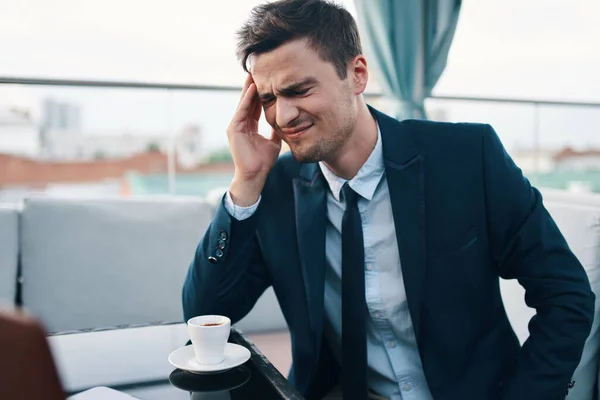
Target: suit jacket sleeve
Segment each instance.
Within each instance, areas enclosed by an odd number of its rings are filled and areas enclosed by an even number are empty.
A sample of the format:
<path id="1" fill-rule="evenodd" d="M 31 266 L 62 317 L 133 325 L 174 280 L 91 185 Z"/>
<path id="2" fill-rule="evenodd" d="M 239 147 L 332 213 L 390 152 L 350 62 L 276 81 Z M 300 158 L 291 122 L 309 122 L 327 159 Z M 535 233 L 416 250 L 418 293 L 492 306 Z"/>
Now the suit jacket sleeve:
<path id="1" fill-rule="evenodd" d="M 526 291 L 525 298 L 526 304 L 537 311 L 529 325 L 530 336 L 523 345 L 515 369 L 504 378 L 502 386 L 502 400 L 547 400 L 563 398 L 573 373 L 579 362 L 584 344 L 590 332 L 593 316 L 595 298 L 583 267 L 571 251 L 557 226 L 543 205 L 540 192 L 531 186 L 506 152 L 493 129 L 486 124 L 483 138 L 484 170 L 486 202 L 489 223 L 488 228 L 491 249 L 501 277 L 505 279 L 517 279 Z"/>
<path id="2" fill-rule="evenodd" d="M 240 222 L 229 214 L 222 201 L 212 222 L 198 245 L 184 282 L 182 294 L 183 311 L 185 320 L 198 315 L 215 314 L 227 316 L 235 323 L 245 316 L 252 308 L 260 296 L 270 284 L 269 278 L 258 242 L 256 232 L 261 207 L 249 217 Z"/>

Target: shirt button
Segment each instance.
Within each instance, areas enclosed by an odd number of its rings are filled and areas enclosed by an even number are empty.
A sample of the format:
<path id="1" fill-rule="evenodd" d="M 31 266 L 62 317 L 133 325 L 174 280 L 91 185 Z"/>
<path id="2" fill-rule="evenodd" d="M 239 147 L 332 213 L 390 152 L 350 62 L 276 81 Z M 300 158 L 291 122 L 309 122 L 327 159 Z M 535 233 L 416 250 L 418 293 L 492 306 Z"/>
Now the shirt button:
<path id="1" fill-rule="evenodd" d="M 406 383 L 402 386 L 402 390 L 406 391 L 410 391 L 412 388 L 410 384 Z"/>
<path id="2" fill-rule="evenodd" d="M 375 312 L 375 317 L 376 319 L 380 319 L 381 317 L 381 315 L 378 311 L 376 314 Z"/>
<path id="3" fill-rule="evenodd" d="M 388 347 L 393 348 L 397 347 L 396 346 L 396 341 L 394 340 L 392 340 L 388 342 Z"/>
<path id="4" fill-rule="evenodd" d="M 370 271 L 373 269 L 371 264 L 367 264 L 366 268 L 369 272 Z"/>

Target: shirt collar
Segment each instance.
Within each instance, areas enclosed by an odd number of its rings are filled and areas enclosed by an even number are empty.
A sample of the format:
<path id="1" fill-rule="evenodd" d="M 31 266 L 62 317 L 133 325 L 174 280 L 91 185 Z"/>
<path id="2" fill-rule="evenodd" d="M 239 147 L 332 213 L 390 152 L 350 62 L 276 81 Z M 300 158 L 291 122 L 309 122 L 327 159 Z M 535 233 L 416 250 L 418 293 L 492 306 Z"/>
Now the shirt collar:
<path id="1" fill-rule="evenodd" d="M 349 181 L 349 186 L 362 197 L 370 201 L 373 197 L 376 189 L 384 172 L 384 165 L 381 138 L 381 132 L 378 124 L 378 135 L 376 144 L 369 157 L 360 169 L 354 178 Z M 322 162 L 319 162 L 319 166 L 324 176 L 335 199 L 340 202 L 341 188 L 348 181 L 336 175 Z"/>

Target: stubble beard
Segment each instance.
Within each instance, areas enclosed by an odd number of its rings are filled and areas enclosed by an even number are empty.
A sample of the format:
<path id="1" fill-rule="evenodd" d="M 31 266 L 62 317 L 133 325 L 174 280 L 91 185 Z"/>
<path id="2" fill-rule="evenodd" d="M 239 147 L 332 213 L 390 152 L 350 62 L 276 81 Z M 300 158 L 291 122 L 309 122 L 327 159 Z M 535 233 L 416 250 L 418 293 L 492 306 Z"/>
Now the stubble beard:
<path id="1" fill-rule="evenodd" d="M 325 135 L 322 137 L 318 137 L 314 143 L 299 143 L 295 146 L 290 145 L 291 152 L 296 161 L 300 163 L 313 163 L 323 161 L 328 162 L 337 157 L 340 151 L 350 138 L 354 129 L 355 122 L 352 117 L 350 99 L 347 100 L 343 107 L 347 110 L 341 122 L 341 126 L 331 135 Z M 320 129 L 316 125 L 315 128 Z"/>

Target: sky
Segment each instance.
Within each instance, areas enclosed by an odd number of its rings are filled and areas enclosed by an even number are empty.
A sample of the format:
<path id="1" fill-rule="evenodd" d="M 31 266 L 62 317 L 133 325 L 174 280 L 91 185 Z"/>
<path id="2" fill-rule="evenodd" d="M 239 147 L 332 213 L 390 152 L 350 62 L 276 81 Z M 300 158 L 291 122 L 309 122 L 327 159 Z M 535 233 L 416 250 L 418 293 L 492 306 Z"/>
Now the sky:
<path id="1" fill-rule="evenodd" d="M 185 0 L 154 1 L 128 0 L 0 0 L 0 76 L 11 76 L 119 80 L 225 85 L 241 85 L 245 76 L 235 57 L 235 32 L 247 17 L 250 9 L 262 1 L 252 0 L 229 0 L 225 1 Z M 463 0 L 461 15 L 446 69 L 433 93 L 441 95 L 527 98 L 600 102 L 600 1 L 594 0 Z M 105 89 L 39 88 L 0 85 L 0 106 L 15 105 L 30 108 L 39 115 L 40 98 L 51 97 L 81 104 L 83 125 L 86 132 L 121 133 L 125 130 L 136 132 L 173 132 L 184 123 L 198 123 L 206 133 L 208 147 L 226 146 L 225 128 L 237 102 L 237 93 L 202 93 Z M 533 138 L 533 108 L 525 106 L 507 106 L 454 103 L 434 101 L 431 106 L 443 108 L 451 120 L 491 122 L 509 145 L 531 145 Z M 600 144 L 600 133 L 594 123 L 600 119 L 600 110 L 583 110 L 543 108 L 539 111 L 544 143 Z M 353 0 L 340 1 L 355 15 Z M 379 91 L 374 80 L 368 90 Z"/>

